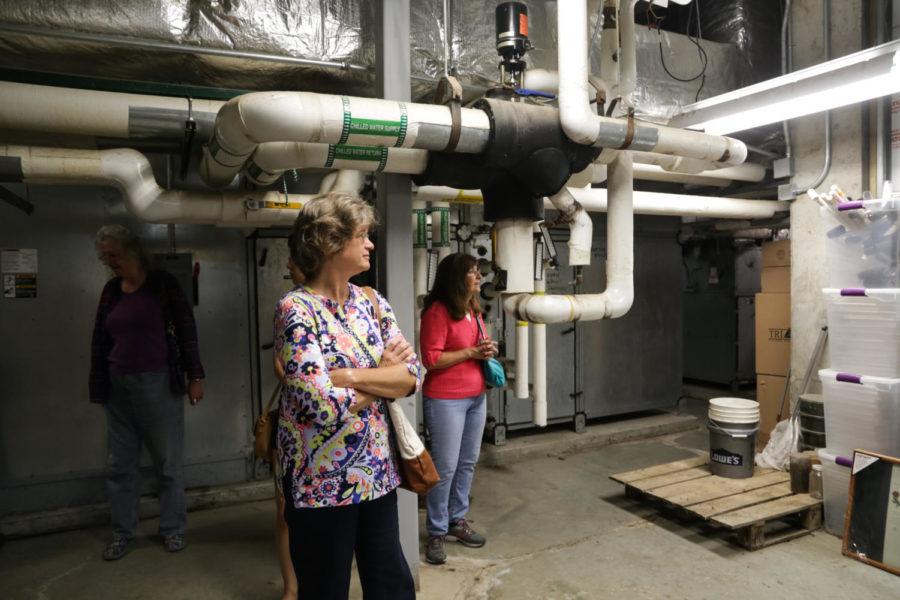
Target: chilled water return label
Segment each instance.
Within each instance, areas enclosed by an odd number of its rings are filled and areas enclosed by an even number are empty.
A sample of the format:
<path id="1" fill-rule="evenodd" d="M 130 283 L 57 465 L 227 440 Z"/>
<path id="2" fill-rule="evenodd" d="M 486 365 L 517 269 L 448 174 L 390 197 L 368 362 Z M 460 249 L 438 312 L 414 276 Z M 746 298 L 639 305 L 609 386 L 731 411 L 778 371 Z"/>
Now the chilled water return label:
<path id="1" fill-rule="evenodd" d="M 400 147 L 404 143 L 408 127 L 408 111 L 405 103 L 398 103 L 400 114 L 400 120 L 373 119 L 369 118 L 353 117 L 350 100 L 346 95 L 341 97 L 343 111 L 342 130 L 338 145 L 345 145 L 351 135 L 360 135 L 395 138 L 394 147 Z"/>
<path id="2" fill-rule="evenodd" d="M 336 160 L 361 161 L 377 162 L 376 171 L 382 171 L 386 164 L 388 157 L 388 149 L 384 147 L 337 145 L 329 145 L 327 158 L 324 167 L 331 168 Z"/>
<path id="3" fill-rule="evenodd" d="M 710 460 L 717 463 L 729 466 L 743 466 L 743 457 L 741 454 L 733 453 L 725 449 L 720 448 L 710 449 Z"/>

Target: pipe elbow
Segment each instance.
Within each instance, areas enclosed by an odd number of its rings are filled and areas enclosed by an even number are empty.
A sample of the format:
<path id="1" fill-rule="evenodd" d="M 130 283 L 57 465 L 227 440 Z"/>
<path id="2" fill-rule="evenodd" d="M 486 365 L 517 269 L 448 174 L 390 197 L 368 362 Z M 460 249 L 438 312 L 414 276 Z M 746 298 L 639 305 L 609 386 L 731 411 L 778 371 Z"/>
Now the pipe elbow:
<path id="1" fill-rule="evenodd" d="M 613 281 L 604 294 L 607 296 L 607 309 L 608 318 L 612 319 L 619 318 L 627 314 L 633 304 L 634 298 L 634 286 L 632 277 L 624 277 L 620 279 Z"/>
<path id="2" fill-rule="evenodd" d="M 561 84 L 559 98 L 559 111 L 560 125 L 567 137 L 578 144 L 587 145 L 593 145 L 599 137 L 599 126 L 595 114 L 591 112 L 587 90 L 573 89 Z"/>

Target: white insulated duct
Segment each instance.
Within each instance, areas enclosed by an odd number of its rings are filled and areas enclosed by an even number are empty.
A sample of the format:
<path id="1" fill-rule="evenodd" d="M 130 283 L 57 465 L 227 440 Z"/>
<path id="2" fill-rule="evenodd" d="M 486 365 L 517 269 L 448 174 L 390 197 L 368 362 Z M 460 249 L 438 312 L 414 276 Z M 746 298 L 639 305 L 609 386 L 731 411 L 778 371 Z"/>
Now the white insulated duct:
<path id="1" fill-rule="evenodd" d="M 560 124 L 567 136 L 577 143 L 609 148 L 650 151 L 711 161 L 718 166 L 731 166 L 743 163 L 747 155 L 746 146 L 739 140 L 722 136 L 700 135 L 696 132 L 655 125 L 639 124 L 631 120 L 615 119 L 594 114 L 590 104 L 587 31 L 588 23 L 586 0 L 569 0 L 557 3 L 558 31 L 568 33 L 559 36 L 558 49 Z"/>
<path id="2" fill-rule="evenodd" d="M 550 323 L 617 318 L 626 314 L 632 304 L 634 295 L 633 274 L 633 208 L 632 203 L 633 183 L 630 153 L 624 152 L 609 166 L 610 199 L 607 222 L 607 289 L 599 294 L 559 295 L 515 294 L 504 297 L 504 309 L 517 319 L 537 323 Z"/>
<path id="3" fill-rule="evenodd" d="M 570 231 L 570 237 L 567 244 L 569 252 L 569 266 L 580 266 L 589 265 L 591 260 L 592 227 L 593 223 L 590 217 L 581 205 L 576 201 L 569 188 L 564 188 L 549 199 L 554 208 L 562 213 L 563 221 L 568 224 Z"/>
<path id="4" fill-rule="evenodd" d="M 246 165 L 247 176 L 258 185 L 271 185 L 287 170 L 312 168 L 329 169 L 344 169 L 369 172 L 382 171 L 391 173 L 414 174 L 422 173 L 426 169 L 428 154 L 425 150 L 363 146 L 337 146 L 333 145 L 297 142 L 267 142 L 259 145 Z"/>
<path id="5" fill-rule="evenodd" d="M 97 150 L 83 150 L 1 145 L 0 156 L 19 159 L 23 182 L 28 184 L 89 185 L 109 185 L 121 191 L 127 210 L 143 221 L 158 223 L 184 223 L 247 227 L 291 226 L 303 204 L 314 196 L 310 195 L 290 195 L 286 197 L 278 192 L 199 192 L 162 189 L 156 181 L 149 162 L 143 154 L 133 149 Z M 360 178 L 348 174 L 344 180 L 344 185 L 349 186 Z"/>
<path id="6" fill-rule="evenodd" d="M 200 174 L 208 184 L 218 187 L 229 184 L 260 144 L 268 142 L 313 142 L 338 145 L 413 148 L 440 151 L 445 150 L 451 138 L 452 124 L 451 108 L 445 106 L 410 103 L 389 100 L 297 92 L 254 92 L 234 98 L 222 107 L 217 116 L 213 138 L 205 149 Z M 461 129 L 455 152 L 478 153 L 487 145 L 491 125 L 486 112 L 462 107 L 460 115 Z"/>
<path id="7" fill-rule="evenodd" d="M 789 211 L 790 202 L 758 200 L 634 191 L 633 196 L 634 214 L 666 216 L 684 216 L 708 218 L 736 218 L 751 219 L 770 218 L 778 212 Z M 444 200 L 449 202 L 480 203 L 482 199 L 480 190 L 462 190 L 441 186 L 423 186 L 416 189 L 415 196 L 421 200 Z M 570 192 L 577 202 L 588 212 L 607 212 L 608 190 L 599 188 L 569 188 Z M 551 201 L 545 198 L 544 205 L 546 209 L 556 209 Z"/>

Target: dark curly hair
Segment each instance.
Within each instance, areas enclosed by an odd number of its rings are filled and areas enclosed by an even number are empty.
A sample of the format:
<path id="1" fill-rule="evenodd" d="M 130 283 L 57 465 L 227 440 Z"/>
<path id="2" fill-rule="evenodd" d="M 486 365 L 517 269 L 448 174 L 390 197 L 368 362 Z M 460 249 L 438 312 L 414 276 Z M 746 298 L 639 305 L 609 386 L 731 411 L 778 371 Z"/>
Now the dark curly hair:
<path id="1" fill-rule="evenodd" d="M 476 257 L 463 253 L 454 253 L 445 257 L 438 265 L 433 285 L 423 302 L 423 313 L 436 301 L 442 302 L 454 320 L 462 320 L 470 310 L 480 315 L 481 309 L 476 295 L 469 300 L 466 279 L 468 271 L 477 265 Z"/>
<path id="2" fill-rule="evenodd" d="M 339 192 L 333 192 L 315 198 L 306 203 L 297 216 L 289 242 L 291 259 L 303 274 L 306 281 L 312 281 L 320 272 L 325 261 L 330 257 L 340 252 L 353 237 L 357 229 L 362 226 L 370 228 L 376 224 L 376 216 L 371 206 L 358 196 Z"/>

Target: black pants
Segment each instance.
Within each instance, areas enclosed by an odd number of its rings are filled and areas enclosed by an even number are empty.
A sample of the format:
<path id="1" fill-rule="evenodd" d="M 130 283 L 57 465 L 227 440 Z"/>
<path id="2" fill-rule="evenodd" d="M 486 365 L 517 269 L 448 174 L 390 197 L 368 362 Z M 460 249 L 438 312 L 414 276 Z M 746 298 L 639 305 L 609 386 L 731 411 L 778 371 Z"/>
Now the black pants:
<path id="1" fill-rule="evenodd" d="M 311 508 L 295 509 L 290 498 L 286 499 L 285 517 L 289 530 L 291 557 L 298 580 L 300 600 L 344 600 L 348 599 L 352 560 L 355 553 L 358 570 L 365 600 L 406 600 L 415 598 L 414 583 L 400 545 L 396 490 L 379 499 L 342 507 Z M 288 481 L 285 490 L 290 489 Z"/>

